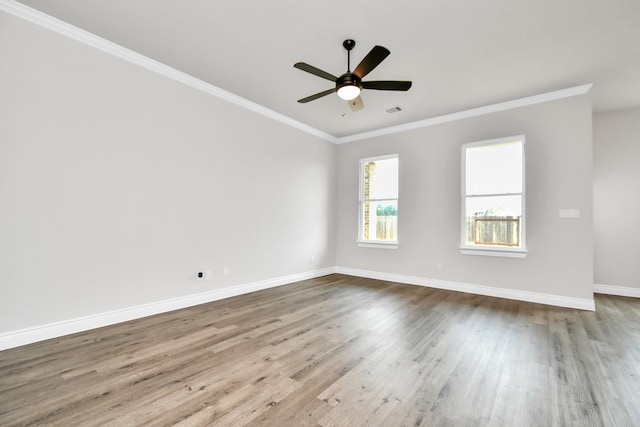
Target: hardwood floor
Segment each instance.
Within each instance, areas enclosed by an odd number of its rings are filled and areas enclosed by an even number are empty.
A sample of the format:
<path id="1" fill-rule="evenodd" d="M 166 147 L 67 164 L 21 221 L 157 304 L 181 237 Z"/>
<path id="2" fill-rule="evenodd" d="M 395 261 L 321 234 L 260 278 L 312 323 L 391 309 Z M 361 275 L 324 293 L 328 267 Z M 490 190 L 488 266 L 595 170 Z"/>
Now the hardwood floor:
<path id="1" fill-rule="evenodd" d="M 332 275 L 0 352 L 0 425 L 107 426 L 169 425 L 192 426 L 558 426 L 640 426 L 640 299 L 596 295 L 596 313 L 338 275 Z"/>

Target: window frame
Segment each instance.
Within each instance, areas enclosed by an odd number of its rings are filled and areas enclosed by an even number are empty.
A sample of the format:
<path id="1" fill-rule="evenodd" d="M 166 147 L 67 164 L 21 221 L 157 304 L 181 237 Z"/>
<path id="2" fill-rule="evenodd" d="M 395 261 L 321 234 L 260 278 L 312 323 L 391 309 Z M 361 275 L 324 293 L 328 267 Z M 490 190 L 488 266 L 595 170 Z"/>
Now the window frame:
<path id="1" fill-rule="evenodd" d="M 528 254 L 526 243 L 526 162 L 525 158 L 526 154 L 526 140 L 525 135 L 514 135 L 516 136 L 503 137 L 494 139 L 471 142 L 462 144 L 461 149 L 461 193 L 460 244 L 459 249 L 461 254 L 468 255 L 495 256 L 504 257 L 525 258 Z M 466 188 L 466 157 L 467 149 L 482 146 L 486 146 L 503 144 L 511 142 L 521 142 L 522 146 L 522 174 L 521 178 L 522 182 L 522 193 L 501 193 L 486 195 L 483 197 L 518 195 L 521 197 L 521 217 L 519 225 L 520 229 L 520 245 L 516 247 L 504 245 L 469 245 L 466 241 L 466 223 L 467 219 L 466 214 L 466 203 L 467 199 Z"/>
<path id="2" fill-rule="evenodd" d="M 396 240 L 392 241 L 372 240 L 365 240 L 364 237 L 363 211 L 365 202 L 368 201 L 395 200 L 399 210 L 400 176 L 400 166 L 399 155 L 397 153 L 385 155 L 365 158 L 359 160 L 359 168 L 358 211 L 358 233 L 356 241 L 359 247 L 386 249 L 397 249 L 399 245 L 398 232 L 396 228 Z M 398 187 L 395 199 L 364 199 L 364 177 L 365 173 L 364 168 L 367 163 L 376 161 L 387 160 L 390 159 L 398 159 Z"/>

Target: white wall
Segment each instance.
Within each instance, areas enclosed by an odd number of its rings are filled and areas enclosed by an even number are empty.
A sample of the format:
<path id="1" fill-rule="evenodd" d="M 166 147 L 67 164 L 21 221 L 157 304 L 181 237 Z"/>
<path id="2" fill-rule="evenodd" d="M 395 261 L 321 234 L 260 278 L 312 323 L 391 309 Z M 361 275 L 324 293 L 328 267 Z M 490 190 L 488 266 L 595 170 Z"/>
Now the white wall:
<path id="1" fill-rule="evenodd" d="M 594 280 L 598 285 L 617 286 L 640 289 L 640 251 L 637 246 L 640 241 L 640 166 L 640 108 L 594 115 L 593 129 L 594 141 L 594 231 L 595 251 Z"/>
<path id="2" fill-rule="evenodd" d="M 329 267 L 335 265 L 334 216 L 336 147 L 332 144 L 223 101 L 4 13 L 0 13 L 0 254 L 0 333 L 209 291 Z M 196 271 L 213 269 L 213 280 L 196 282 Z M 230 277 L 222 278 L 221 267 L 229 267 Z"/>
<path id="3" fill-rule="evenodd" d="M 455 284 L 478 285 L 593 301 L 592 176 L 592 123 L 591 102 L 588 94 L 521 108 L 341 145 L 338 154 L 338 181 L 337 265 L 352 269 L 430 279 Z M 520 134 L 526 135 L 527 240 L 529 253 L 525 259 L 463 255 L 459 254 L 460 230 L 460 148 L 463 143 Z M 361 248 L 356 245 L 358 209 L 358 161 L 362 158 L 399 152 L 400 174 L 398 232 L 400 245 L 397 250 Z M 580 209 L 580 219 L 560 219 L 557 212 L 562 208 Z M 436 267 L 437 263 L 443 264 L 440 272 Z"/>

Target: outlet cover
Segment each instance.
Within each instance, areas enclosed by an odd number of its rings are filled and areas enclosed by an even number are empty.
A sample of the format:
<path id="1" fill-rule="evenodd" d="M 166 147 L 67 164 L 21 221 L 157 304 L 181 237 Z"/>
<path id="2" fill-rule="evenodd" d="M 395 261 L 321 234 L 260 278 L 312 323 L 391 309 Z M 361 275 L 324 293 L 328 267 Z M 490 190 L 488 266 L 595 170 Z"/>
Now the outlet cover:
<path id="1" fill-rule="evenodd" d="M 560 209 L 559 212 L 559 217 L 565 219 L 576 219 L 580 217 L 580 210 L 578 209 Z"/>

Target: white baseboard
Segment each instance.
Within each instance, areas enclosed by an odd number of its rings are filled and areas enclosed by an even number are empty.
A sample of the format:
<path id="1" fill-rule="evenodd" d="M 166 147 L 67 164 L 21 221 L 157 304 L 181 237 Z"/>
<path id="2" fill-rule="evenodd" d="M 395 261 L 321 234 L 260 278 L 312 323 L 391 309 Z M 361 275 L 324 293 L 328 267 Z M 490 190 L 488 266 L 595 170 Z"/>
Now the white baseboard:
<path id="1" fill-rule="evenodd" d="M 331 267 L 323 269 L 280 277 L 206 292 L 112 311 L 88 316 L 4 333 L 0 334 L 0 350 L 12 348 L 44 340 L 63 336 L 140 318 L 223 299 L 248 293 L 336 273 L 434 288 L 509 299 L 563 307 L 594 311 L 596 306 L 593 300 L 539 293 L 448 281 L 344 267 Z M 594 285 L 594 292 L 614 295 L 640 297 L 640 289 L 626 287 L 602 285 Z"/>
<path id="2" fill-rule="evenodd" d="M 335 267 L 323 269 L 254 282 L 171 299 L 97 314 L 14 331 L 0 334 L 0 351 L 36 342 L 119 323 L 196 305 L 223 299 L 248 293 L 335 273 Z"/>
<path id="3" fill-rule="evenodd" d="M 475 294 L 509 299 L 584 310 L 595 311 L 595 302 L 591 299 L 581 299 L 577 298 L 523 291 L 479 285 L 454 282 L 388 273 L 342 267 L 337 266 L 335 271 L 336 273 L 376 279 L 395 282 Z"/>
<path id="4" fill-rule="evenodd" d="M 612 295 L 619 296 L 631 297 L 640 298 L 640 288 L 622 286 L 618 286 L 598 284 L 593 284 L 593 292 L 595 293 Z"/>

